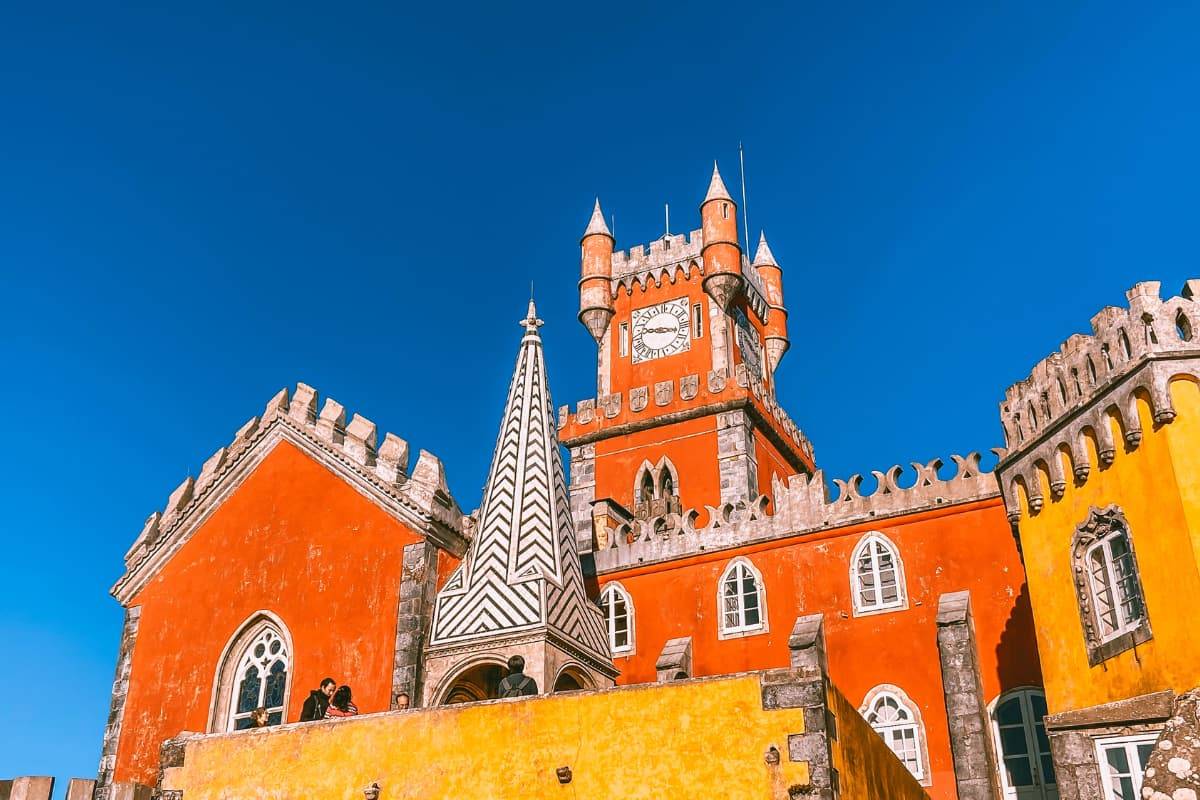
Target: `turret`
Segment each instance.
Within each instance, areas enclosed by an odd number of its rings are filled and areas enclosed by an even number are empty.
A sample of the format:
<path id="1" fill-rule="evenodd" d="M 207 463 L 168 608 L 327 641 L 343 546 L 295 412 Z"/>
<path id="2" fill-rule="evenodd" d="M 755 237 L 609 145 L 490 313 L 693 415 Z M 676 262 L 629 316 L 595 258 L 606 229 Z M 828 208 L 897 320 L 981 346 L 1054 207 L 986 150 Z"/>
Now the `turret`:
<path id="1" fill-rule="evenodd" d="M 754 259 L 753 265 L 762 281 L 769 310 L 765 328 L 765 349 L 772 374 L 790 345 L 787 333 L 787 313 L 783 300 L 782 271 L 775 259 L 766 240 L 765 232 L 760 234 L 760 239 Z"/>
<path id="2" fill-rule="evenodd" d="M 598 198 L 589 223 L 581 240 L 581 267 L 579 319 L 598 343 L 603 339 L 614 313 L 611 285 L 614 239 L 605 222 Z"/>
<path id="3" fill-rule="evenodd" d="M 723 311 L 727 311 L 743 289 L 744 279 L 741 270 L 741 251 L 738 242 L 737 219 L 737 208 L 722 180 L 716 162 L 707 194 L 700 207 L 702 219 L 704 268 L 705 274 L 702 286 Z"/>

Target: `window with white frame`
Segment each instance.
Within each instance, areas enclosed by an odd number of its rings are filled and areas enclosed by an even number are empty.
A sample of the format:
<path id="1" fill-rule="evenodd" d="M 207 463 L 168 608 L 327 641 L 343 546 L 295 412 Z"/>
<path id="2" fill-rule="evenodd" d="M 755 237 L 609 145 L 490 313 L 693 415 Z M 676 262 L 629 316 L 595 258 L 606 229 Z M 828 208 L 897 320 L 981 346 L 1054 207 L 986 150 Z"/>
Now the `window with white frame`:
<path id="1" fill-rule="evenodd" d="M 737 559 L 728 566 L 720 579 L 719 590 L 719 599 L 721 615 L 721 635 L 765 631 L 765 594 L 761 577 L 751 564 L 746 559 Z"/>
<path id="2" fill-rule="evenodd" d="M 1091 546 L 1087 552 L 1086 559 L 1101 641 L 1106 641 L 1130 630 L 1139 624 L 1144 614 L 1140 587 L 1137 574 L 1133 566 L 1133 555 L 1129 537 L 1126 532 L 1120 530 Z"/>
<path id="3" fill-rule="evenodd" d="M 997 750 L 1001 781 L 1005 797 L 1023 800 L 1055 800 L 1058 796 L 1057 785 L 1049 742 L 1044 725 L 1044 718 L 1047 712 L 1045 696 L 1041 688 L 1031 687 L 1009 691 L 998 699 L 991 713 L 992 731 Z"/>
<path id="4" fill-rule="evenodd" d="M 1090 664 L 1094 665 L 1150 639 L 1150 625 L 1141 585 L 1131 531 L 1120 509 L 1114 505 L 1103 509 L 1092 508 L 1085 522 L 1077 527 L 1072 544 L 1073 571 Z"/>
<path id="5" fill-rule="evenodd" d="M 290 653 L 281 633 L 272 625 L 264 625 L 244 649 L 238 659 L 233 675 L 234 682 L 228 717 L 230 730 L 239 730 L 252 727 L 251 716 L 255 709 L 262 707 L 266 709 L 268 725 L 277 725 L 283 721 L 283 716 L 290 662 Z"/>
<path id="6" fill-rule="evenodd" d="M 611 654 L 631 654 L 633 647 L 632 600 L 626 591 L 619 584 L 608 584 L 603 590 L 600 596 L 600 605 L 605 619 Z"/>
<path id="7" fill-rule="evenodd" d="M 1097 757 L 1100 766 L 1105 800 L 1138 800 L 1141 795 L 1142 783 L 1147 762 L 1153 750 L 1157 733 L 1101 739 L 1096 741 Z"/>
<path id="8" fill-rule="evenodd" d="M 853 553 L 851 561 L 851 575 L 854 609 L 856 613 L 866 613 L 907 607 L 903 570 L 898 550 L 893 543 L 881 534 L 872 532 L 863 537 Z"/>
<path id="9" fill-rule="evenodd" d="M 862 712 L 865 719 L 918 781 L 925 778 L 925 767 L 923 733 L 915 709 L 900 691 L 878 687 L 868 694 L 867 702 Z"/>

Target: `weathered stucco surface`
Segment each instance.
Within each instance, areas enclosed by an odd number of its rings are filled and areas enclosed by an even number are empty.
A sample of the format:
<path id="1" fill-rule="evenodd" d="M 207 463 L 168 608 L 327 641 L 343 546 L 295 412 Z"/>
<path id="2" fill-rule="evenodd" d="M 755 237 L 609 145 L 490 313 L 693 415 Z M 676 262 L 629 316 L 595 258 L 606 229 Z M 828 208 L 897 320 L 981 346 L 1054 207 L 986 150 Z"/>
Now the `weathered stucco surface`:
<path id="1" fill-rule="evenodd" d="M 288 627 L 294 656 L 285 721 L 296 721 L 307 692 L 328 674 L 353 686 L 355 703 L 365 712 L 388 710 L 396 642 L 397 607 L 405 547 L 420 538 L 327 469 L 289 443 L 281 442 L 134 599 L 141 613 L 114 779 L 153 784 L 157 776 L 160 743 L 182 731 L 208 731 L 217 666 L 228 641 L 257 610 L 269 609 Z"/>
<path id="2" fill-rule="evenodd" d="M 764 709 L 760 675 L 748 675 L 373 715 L 353 719 L 197 738 L 189 741 L 184 765 L 171 773 L 168 788 L 182 789 L 186 800 L 326 798 L 358 798 L 366 785 L 378 781 L 382 798 L 618 798 L 709 797 L 788 800 L 790 790 L 809 785 L 809 764 L 789 760 L 789 738 L 806 732 L 804 708 Z M 833 748 L 833 764 L 840 770 L 843 800 L 918 800 L 926 795 L 849 703 L 832 688 L 828 691 L 838 736 Z M 556 771 L 568 766 L 571 782 L 562 784 Z"/>
<path id="3" fill-rule="evenodd" d="M 1200 511 L 1196 476 L 1200 474 L 1200 388 L 1191 380 L 1175 380 L 1169 390 L 1178 417 L 1168 425 L 1154 425 L 1149 402 L 1139 395 L 1135 404 L 1143 435 L 1136 449 L 1120 445 L 1109 467 L 1093 468 L 1085 484 L 1068 481 L 1060 497 L 1053 500 L 1047 473 L 1038 471 L 1046 503 L 1037 514 L 1030 514 L 1027 503 L 1021 502 L 1020 529 L 1030 592 L 1038 623 L 1037 630 L 1050 714 L 1093 706 L 1169 688 L 1181 693 L 1200 683 L 1200 660 L 1195 658 L 1194 605 L 1200 586 L 1194 547 L 1200 532 L 1196 518 Z M 1128 522 L 1153 638 L 1089 667 L 1076 590 L 1072 579 L 1071 536 L 1092 510 L 1117 505 Z M 1093 438 L 1085 439 L 1092 465 L 1099 463 Z M 1109 418 L 1117 442 L 1124 440 L 1117 420 Z M 1072 475 L 1072 465 L 1064 453 L 1065 474 Z"/>

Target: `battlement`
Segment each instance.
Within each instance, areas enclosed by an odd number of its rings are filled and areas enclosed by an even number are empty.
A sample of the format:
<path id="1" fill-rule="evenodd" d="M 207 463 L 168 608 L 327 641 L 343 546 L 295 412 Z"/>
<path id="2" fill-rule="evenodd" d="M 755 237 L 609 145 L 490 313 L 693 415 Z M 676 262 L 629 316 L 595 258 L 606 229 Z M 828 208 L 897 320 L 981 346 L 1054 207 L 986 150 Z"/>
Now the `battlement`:
<path id="1" fill-rule="evenodd" d="M 1116 387 L 1131 373 L 1148 360 L 1200 352 L 1200 307 L 1195 298 L 1200 289 L 1200 280 L 1188 280 L 1180 295 L 1161 301 L 1158 282 L 1140 282 L 1126 293 L 1129 308 L 1105 307 L 1091 319 L 1092 335 L 1073 334 L 1061 345 L 1060 350 L 1035 365 L 1029 377 L 1010 386 L 1001 405 L 1001 418 L 1007 445 L 1013 457 L 1077 410 Z M 1164 421 L 1173 414 L 1164 384 L 1147 386 Z"/>
<path id="2" fill-rule="evenodd" d="M 975 452 L 950 456 L 957 469 L 952 477 L 944 479 L 937 474 L 944 462 L 938 457 L 926 463 L 912 462 L 914 481 L 909 486 L 900 486 L 906 470 L 898 464 L 883 472 L 872 471 L 878 486 L 870 495 L 861 493 L 862 476 L 857 474 L 846 480 L 832 479 L 839 493 L 832 498 L 822 472 L 773 480 L 773 500 L 762 494 L 750 503 L 726 504 L 720 507 L 706 506 L 703 512 L 691 508 L 680 514 L 665 514 L 648 519 L 623 522 L 610 531 L 608 540 L 596 542 L 595 561 L 599 573 L 613 572 L 638 565 L 828 529 L 874 519 L 893 517 L 928 509 L 997 497 L 1000 489 L 993 473 L 980 468 L 981 453 Z M 995 453 L 1002 458 L 1005 451 L 996 448 Z"/>
<path id="3" fill-rule="evenodd" d="M 813 447 L 807 437 L 754 375 L 747 370 L 745 364 L 738 364 L 734 371 L 734 378 L 730 380 L 723 371 L 709 370 L 705 384 L 701 386 L 698 375 L 694 374 L 631 389 L 627 403 L 620 392 L 579 401 L 573 414 L 567 405 L 558 408 L 557 423 L 563 438 L 570 447 L 575 440 L 600 438 L 599 433 L 653 417 L 653 413 L 644 413 L 649 409 L 673 405 L 675 415 L 686 415 L 690 407 L 698 410 L 716 404 L 752 397 L 760 403 L 762 408 L 775 422 L 779 433 L 788 439 L 793 450 L 797 450 L 809 464 L 814 463 Z"/>
<path id="4" fill-rule="evenodd" d="M 612 273 L 615 279 L 628 274 L 643 272 L 693 259 L 700 259 L 703 247 L 703 235 L 701 230 L 697 229 L 688 234 L 668 234 L 650 242 L 647 250 L 645 245 L 637 245 L 627 250 L 613 251 L 612 264 Z"/>
<path id="5" fill-rule="evenodd" d="M 1077 487 L 1086 483 L 1094 467 L 1106 468 L 1113 464 L 1120 448 L 1129 453 L 1141 445 L 1144 425 L 1138 410 L 1139 400 L 1146 404 L 1154 427 L 1171 423 L 1177 417 L 1169 386 L 1174 379 L 1200 377 L 1200 279 L 1187 280 L 1180 295 L 1162 301 L 1158 282 L 1141 282 L 1126 292 L 1129 308 L 1105 307 L 1091 319 L 1092 335 L 1072 334 L 1055 353 L 1035 365 L 1029 377 L 1009 387 L 1001 407 L 1001 419 L 1010 453 L 998 468 L 1011 521 L 1019 521 L 1023 507 L 1030 515 L 1040 513 L 1045 501 L 1045 487 L 1054 501 L 1064 496 L 1070 478 Z"/>
<path id="6" fill-rule="evenodd" d="M 315 453 L 332 466 L 347 469 L 374 490 L 411 512 L 414 523 L 424 528 L 431 524 L 460 538 L 463 530 L 463 515 L 449 490 L 441 460 L 423 449 L 411 471 L 409 442 L 388 432 L 379 443 L 376 423 L 356 413 L 347 424 L 345 406 L 328 397 L 318 413 L 318 392 L 308 384 L 298 383 L 293 396 L 285 387 L 270 400 L 261 416 L 254 416 L 237 431 L 232 441 L 205 460 L 196 479 L 189 475 L 170 494 L 163 510 L 151 514 L 125 556 L 127 572 L 113 589 L 121 600 L 132 575 L 171 546 L 178 534 L 227 496 L 221 489 L 228 476 L 246 474 L 266 453 L 260 451 L 257 458 L 250 458 L 259 443 L 285 436 Z"/>

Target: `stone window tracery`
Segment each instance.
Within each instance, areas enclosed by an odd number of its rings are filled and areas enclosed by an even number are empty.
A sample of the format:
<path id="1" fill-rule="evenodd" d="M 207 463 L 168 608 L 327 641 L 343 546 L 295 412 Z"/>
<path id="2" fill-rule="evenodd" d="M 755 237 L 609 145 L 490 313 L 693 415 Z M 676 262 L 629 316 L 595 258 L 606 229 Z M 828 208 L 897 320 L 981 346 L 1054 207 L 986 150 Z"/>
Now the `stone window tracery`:
<path id="1" fill-rule="evenodd" d="M 760 574 L 746 558 L 737 558 L 727 566 L 719 581 L 718 602 L 720 617 L 720 638 L 766 632 L 765 588 Z"/>
<path id="2" fill-rule="evenodd" d="M 682 511 L 679 496 L 678 474 L 672 462 L 664 456 L 655 465 L 645 460 L 638 472 L 635 482 L 634 501 L 634 516 L 639 519 L 646 520 L 656 517 L 662 517 L 673 513 L 678 514 Z"/>
<path id="3" fill-rule="evenodd" d="M 903 608 L 907 608 L 907 599 L 903 568 L 898 549 L 889 539 L 876 531 L 865 535 L 856 547 L 851 557 L 851 577 L 854 611 L 856 615 Z"/>
<path id="4" fill-rule="evenodd" d="M 860 712 L 873 729 L 877 732 L 897 757 L 919 782 L 927 783 L 927 750 L 922 722 L 916 707 L 903 691 L 896 687 L 884 684 L 876 687 L 868 693 Z"/>
<path id="5" fill-rule="evenodd" d="M 1092 509 L 1087 520 L 1077 528 L 1072 544 L 1072 556 L 1074 579 L 1090 664 L 1094 665 L 1150 639 L 1151 633 L 1130 529 L 1120 509 L 1114 505 L 1103 509 Z"/>
<path id="6" fill-rule="evenodd" d="M 284 723 L 290 688 L 292 650 L 289 637 L 281 622 L 271 612 L 261 611 L 252 616 L 231 639 L 224 652 L 216 675 L 213 711 L 208 730 L 215 732 L 241 730 L 252 726 L 251 713 L 258 708 L 265 708 L 269 726 Z"/>
<path id="7" fill-rule="evenodd" d="M 609 583 L 603 590 L 600 596 L 600 604 L 606 624 L 610 649 L 613 655 L 629 655 L 634 651 L 633 600 L 619 583 Z"/>

